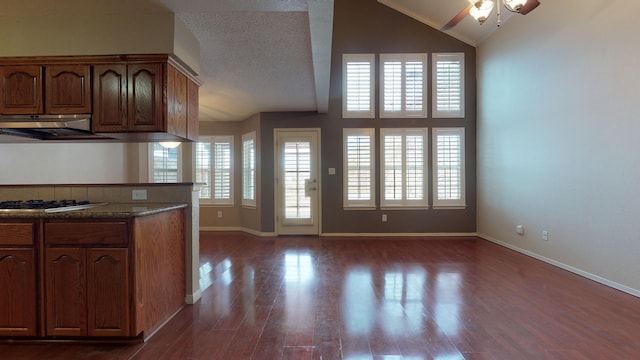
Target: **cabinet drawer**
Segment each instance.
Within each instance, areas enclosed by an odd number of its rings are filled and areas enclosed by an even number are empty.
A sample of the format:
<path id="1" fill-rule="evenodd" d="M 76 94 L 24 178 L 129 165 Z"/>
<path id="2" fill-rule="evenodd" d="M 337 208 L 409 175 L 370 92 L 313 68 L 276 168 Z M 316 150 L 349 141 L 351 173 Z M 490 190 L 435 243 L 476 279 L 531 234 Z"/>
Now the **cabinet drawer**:
<path id="1" fill-rule="evenodd" d="M 45 223 L 44 234 L 44 240 L 46 245 L 79 245 L 83 244 L 92 245 L 128 245 L 128 239 L 127 222 L 49 222 Z"/>
<path id="2" fill-rule="evenodd" d="M 32 245 L 33 243 L 34 223 L 0 223 L 0 245 Z"/>

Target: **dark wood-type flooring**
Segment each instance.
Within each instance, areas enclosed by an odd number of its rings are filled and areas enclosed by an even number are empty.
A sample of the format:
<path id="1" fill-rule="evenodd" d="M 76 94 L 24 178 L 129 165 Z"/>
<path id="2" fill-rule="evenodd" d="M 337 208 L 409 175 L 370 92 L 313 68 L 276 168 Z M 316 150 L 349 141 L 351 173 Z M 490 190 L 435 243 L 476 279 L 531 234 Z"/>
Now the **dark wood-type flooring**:
<path id="1" fill-rule="evenodd" d="M 41 345 L 0 344 L 0 359 L 126 359 L 147 360 L 180 359 L 224 360 L 265 359 L 425 360 L 498 359 L 640 359 L 640 299 L 538 261 L 478 238 L 432 239 L 361 239 L 301 237 L 260 238 L 240 233 L 201 233 L 201 270 L 205 289 L 200 303 L 186 307 L 146 343 L 126 346 L 49 344 Z"/>

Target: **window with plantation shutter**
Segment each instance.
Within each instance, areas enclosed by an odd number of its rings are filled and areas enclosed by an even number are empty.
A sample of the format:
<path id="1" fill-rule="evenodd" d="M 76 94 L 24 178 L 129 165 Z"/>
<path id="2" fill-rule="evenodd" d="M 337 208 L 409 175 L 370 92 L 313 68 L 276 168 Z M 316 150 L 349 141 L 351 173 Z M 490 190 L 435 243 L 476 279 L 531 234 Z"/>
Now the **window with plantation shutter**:
<path id="1" fill-rule="evenodd" d="M 200 192 L 199 196 L 203 204 L 210 203 L 224 205 L 233 205 L 233 136 L 213 136 L 211 137 L 203 137 L 200 142 L 196 143 L 196 180 L 200 185 Z"/>
<path id="2" fill-rule="evenodd" d="M 434 201 L 433 202 L 434 208 L 462 208 L 466 207 L 465 193 L 465 180 L 464 171 L 465 167 L 464 154 L 464 128 L 434 128 L 433 131 L 433 175 L 434 179 L 433 192 Z"/>
<path id="3" fill-rule="evenodd" d="M 374 108 L 374 54 L 343 54 L 343 117 L 348 118 L 373 118 L 375 113 Z"/>
<path id="4" fill-rule="evenodd" d="M 254 207 L 256 206 L 256 143 L 256 133 L 254 132 L 242 135 L 242 157 L 243 161 L 242 176 L 242 205 Z"/>
<path id="5" fill-rule="evenodd" d="M 196 170 L 195 174 L 196 178 L 196 183 L 200 184 L 199 199 L 204 202 L 211 199 L 212 188 L 211 175 L 212 160 L 211 142 L 210 138 L 201 138 L 199 142 L 196 143 Z"/>
<path id="6" fill-rule="evenodd" d="M 365 209 L 375 209 L 374 164 L 375 158 L 374 154 L 375 134 L 375 130 L 371 128 L 367 129 L 358 128 L 358 129 L 343 129 L 344 154 L 343 158 L 344 160 L 343 169 L 344 179 L 343 204 L 344 208 Z"/>
<path id="7" fill-rule="evenodd" d="M 464 105 L 464 53 L 437 53 L 432 55 L 432 67 L 433 71 L 432 82 L 432 98 L 432 117 L 437 118 L 462 118 L 465 116 Z"/>
<path id="8" fill-rule="evenodd" d="M 380 103 L 380 117 L 427 117 L 426 108 L 426 74 L 425 69 L 427 65 L 427 54 L 380 54 L 380 86 L 381 90 Z"/>
<path id="9" fill-rule="evenodd" d="M 158 143 L 149 143 L 149 176 L 150 182 L 159 183 L 173 183 L 182 181 L 181 170 L 181 163 L 180 159 L 181 155 L 181 146 L 174 148 L 167 148 L 163 147 Z"/>
<path id="10" fill-rule="evenodd" d="M 405 129 L 399 128 L 397 129 L 381 129 L 381 151 L 382 155 L 381 164 L 381 191 L 382 195 L 381 204 L 382 208 L 428 208 L 427 183 L 427 128 L 417 128 Z"/>

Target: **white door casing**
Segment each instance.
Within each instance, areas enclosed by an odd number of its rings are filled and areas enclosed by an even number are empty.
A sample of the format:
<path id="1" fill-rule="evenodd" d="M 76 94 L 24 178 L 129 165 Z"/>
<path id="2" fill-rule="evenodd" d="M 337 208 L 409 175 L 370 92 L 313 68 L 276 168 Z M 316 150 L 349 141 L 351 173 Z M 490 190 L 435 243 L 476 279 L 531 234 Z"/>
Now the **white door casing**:
<path id="1" fill-rule="evenodd" d="M 275 170 L 275 224 L 276 233 L 283 235 L 318 235 L 320 230 L 320 194 L 321 190 L 320 181 L 320 129 L 274 129 L 275 144 L 274 148 Z"/>

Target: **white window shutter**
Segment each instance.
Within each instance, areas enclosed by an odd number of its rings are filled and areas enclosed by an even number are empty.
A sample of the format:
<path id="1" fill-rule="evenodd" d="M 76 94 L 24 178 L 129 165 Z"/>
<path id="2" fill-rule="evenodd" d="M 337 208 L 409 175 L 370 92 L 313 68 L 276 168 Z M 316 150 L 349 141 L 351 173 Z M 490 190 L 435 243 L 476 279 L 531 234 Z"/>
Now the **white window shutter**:
<path id="1" fill-rule="evenodd" d="M 395 118 L 418 117 L 427 118 L 426 107 L 425 108 L 426 99 L 426 89 L 425 85 L 426 79 L 427 54 L 380 54 L 380 61 L 381 65 L 380 76 L 380 116 L 384 118 L 397 117 Z"/>
<path id="2" fill-rule="evenodd" d="M 466 207 L 465 192 L 465 178 L 464 141 L 464 128 L 433 128 L 433 150 L 434 184 L 433 189 L 434 195 L 434 207 L 437 208 L 447 207 L 462 208 Z"/>
<path id="3" fill-rule="evenodd" d="M 374 176 L 375 153 L 374 155 L 375 134 L 374 129 L 343 129 L 344 154 L 343 157 L 344 161 L 343 168 L 344 173 L 343 188 L 344 190 L 343 203 L 344 208 L 375 209 Z"/>
<path id="4" fill-rule="evenodd" d="M 252 132 L 242 136 L 242 157 L 243 161 L 242 182 L 242 204 L 246 206 L 256 206 L 256 196 L 255 192 L 256 188 L 256 132 Z"/>
<path id="5" fill-rule="evenodd" d="M 432 117 L 437 118 L 462 118 L 465 116 L 464 103 L 464 53 L 437 53 L 432 56 L 433 77 L 432 78 L 433 95 L 432 102 Z"/>
<path id="6" fill-rule="evenodd" d="M 374 54 L 343 54 L 343 117 L 348 118 L 373 118 L 375 113 L 373 103 L 375 86 L 374 85 Z"/>
<path id="7" fill-rule="evenodd" d="M 381 130 L 382 167 L 381 208 L 412 208 L 423 209 L 428 207 L 427 184 L 427 128 L 412 128 L 408 129 L 398 128 L 386 128 Z"/>

